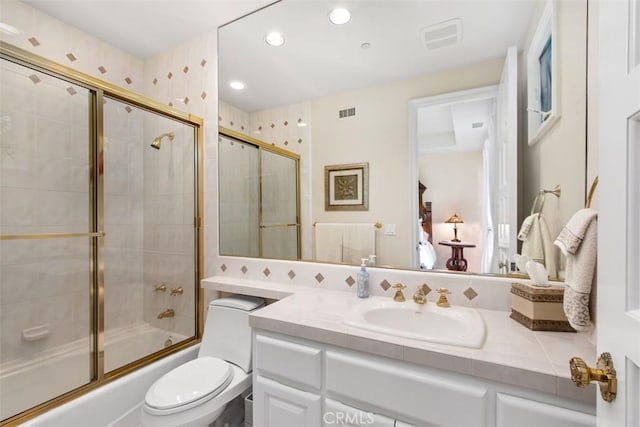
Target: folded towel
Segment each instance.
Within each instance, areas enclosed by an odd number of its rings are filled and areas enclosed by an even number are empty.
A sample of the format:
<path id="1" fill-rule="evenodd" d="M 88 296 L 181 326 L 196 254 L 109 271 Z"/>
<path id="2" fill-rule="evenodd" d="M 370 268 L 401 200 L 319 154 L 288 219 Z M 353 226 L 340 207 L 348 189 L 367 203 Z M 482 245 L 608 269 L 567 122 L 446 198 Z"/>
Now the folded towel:
<path id="1" fill-rule="evenodd" d="M 591 325 L 589 306 L 590 294 L 595 271 L 597 255 L 597 213 L 590 209 L 584 209 L 579 211 L 571 218 L 554 243 L 558 246 L 567 257 L 566 268 L 564 301 L 563 305 L 565 313 L 571 326 L 578 331 L 584 331 L 589 329 Z"/>
<path id="2" fill-rule="evenodd" d="M 557 277 L 556 249 L 554 247 L 549 229 L 545 219 L 541 214 L 534 214 L 529 217 L 531 222 L 525 239 L 522 246 L 522 256 L 526 257 L 530 260 L 538 262 L 544 265 L 548 273 L 552 277 Z"/>
<path id="3" fill-rule="evenodd" d="M 315 245 L 314 249 L 316 261 L 333 262 L 342 262 L 343 254 L 343 238 L 344 224 L 322 223 L 317 223 L 315 227 Z"/>
<path id="4" fill-rule="evenodd" d="M 579 247 L 592 220 L 597 217 L 597 213 L 595 210 L 587 208 L 588 209 L 582 209 L 575 214 L 561 231 L 559 235 L 553 243 L 566 255 L 575 254 Z"/>

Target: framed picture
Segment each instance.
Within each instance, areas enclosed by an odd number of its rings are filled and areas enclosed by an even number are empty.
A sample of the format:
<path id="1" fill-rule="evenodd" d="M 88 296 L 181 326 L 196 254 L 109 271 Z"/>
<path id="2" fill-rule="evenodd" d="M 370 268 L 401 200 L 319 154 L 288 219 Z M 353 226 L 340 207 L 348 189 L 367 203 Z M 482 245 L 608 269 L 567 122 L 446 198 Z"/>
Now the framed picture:
<path id="1" fill-rule="evenodd" d="M 325 167 L 325 210 L 329 211 L 333 210 L 344 211 L 364 211 L 368 210 L 368 163 L 359 163 L 355 164 L 331 165 Z"/>
<path id="2" fill-rule="evenodd" d="M 527 107 L 528 145 L 535 145 L 553 126 L 560 119 L 559 94 L 557 40 L 558 36 L 556 20 L 557 18 L 555 0 L 548 0 L 537 26 L 527 53 Z"/>

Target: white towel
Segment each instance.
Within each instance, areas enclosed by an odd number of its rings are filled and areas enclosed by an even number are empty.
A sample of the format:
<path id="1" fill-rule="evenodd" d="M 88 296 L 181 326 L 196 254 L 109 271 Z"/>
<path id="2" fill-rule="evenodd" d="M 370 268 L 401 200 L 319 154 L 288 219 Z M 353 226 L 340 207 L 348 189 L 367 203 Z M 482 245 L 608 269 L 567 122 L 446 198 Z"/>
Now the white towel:
<path id="1" fill-rule="evenodd" d="M 343 237 L 343 253 L 342 262 L 350 264 L 355 264 L 360 265 L 362 259 L 376 254 L 375 239 L 376 229 L 373 223 L 361 223 L 355 224 L 344 224 Z"/>
<path id="2" fill-rule="evenodd" d="M 528 217 L 523 221 L 523 225 L 519 234 L 523 234 L 525 236 L 522 247 L 522 256 L 534 261 L 538 262 L 544 265 L 548 273 L 552 277 L 557 277 L 557 265 L 556 261 L 557 253 L 556 249 L 553 244 L 549 229 L 545 219 L 542 215 L 536 213 Z M 522 232 L 526 225 L 526 232 Z"/>
<path id="3" fill-rule="evenodd" d="M 343 238 L 344 224 L 324 223 L 317 223 L 315 226 L 315 261 L 336 262 L 342 262 L 343 256 Z"/>
<path id="4" fill-rule="evenodd" d="M 589 302 L 592 284 L 595 271 L 597 256 L 597 213 L 591 209 L 582 209 L 575 214 L 563 229 L 554 243 L 559 247 L 567 258 L 566 268 L 564 302 L 563 304 L 565 313 L 571 326 L 578 331 L 584 331 L 589 329 L 591 325 L 589 309 Z"/>

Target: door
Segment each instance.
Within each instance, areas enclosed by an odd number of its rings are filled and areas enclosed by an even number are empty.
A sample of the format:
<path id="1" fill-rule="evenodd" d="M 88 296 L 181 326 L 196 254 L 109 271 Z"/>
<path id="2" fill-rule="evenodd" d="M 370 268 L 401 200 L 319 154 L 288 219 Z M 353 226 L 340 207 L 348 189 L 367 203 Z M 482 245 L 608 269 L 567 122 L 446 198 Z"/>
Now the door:
<path id="1" fill-rule="evenodd" d="M 599 86 L 597 91 L 599 118 L 598 127 L 600 187 L 599 191 L 598 296 L 597 341 L 598 353 L 611 352 L 618 376 L 617 398 L 609 404 L 598 397 L 597 411 L 599 427 L 640 426 L 640 262 L 640 130 L 640 0 L 634 0 L 599 2 L 598 70 L 597 75 Z"/>
<path id="2" fill-rule="evenodd" d="M 254 425 L 265 427 L 321 427 L 321 399 L 319 395 L 296 389 L 258 375 L 255 376 L 254 391 Z"/>
<path id="3" fill-rule="evenodd" d="M 514 261 L 517 248 L 516 244 L 517 222 L 517 99 L 517 47 L 513 46 L 508 49 L 498 90 L 496 105 L 496 172 L 497 208 L 497 231 L 487 228 L 485 236 L 494 240 L 490 243 L 498 248 L 496 257 L 493 261 L 491 271 L 497 271 L 503 273 L 511 270 L 510 265 Z"/>

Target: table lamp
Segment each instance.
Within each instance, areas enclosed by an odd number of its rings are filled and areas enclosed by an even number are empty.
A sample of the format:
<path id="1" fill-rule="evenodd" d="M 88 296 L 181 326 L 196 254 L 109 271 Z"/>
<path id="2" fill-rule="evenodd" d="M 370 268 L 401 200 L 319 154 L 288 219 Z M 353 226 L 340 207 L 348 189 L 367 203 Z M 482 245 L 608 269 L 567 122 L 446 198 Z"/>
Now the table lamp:
<path id="1" fill-rule="evenodd" d="M 445 223 L 453 223 L 454 225 L 454 229 L 453 227 L 454 233 L 454 239 L 451 240 L 454 242 L 460 242 L 460 239 L 457 238 L 457 224 L 459 224 L 463 223 L 463 220 L 456 214 L 455 214 L 445 221 Z"/>

